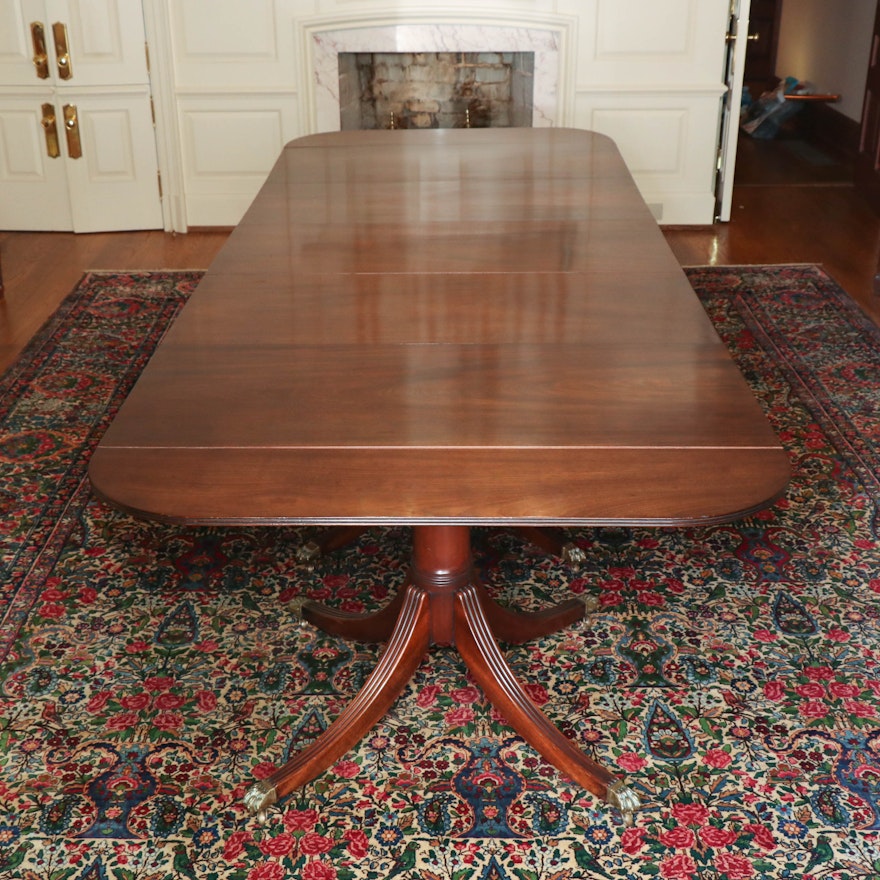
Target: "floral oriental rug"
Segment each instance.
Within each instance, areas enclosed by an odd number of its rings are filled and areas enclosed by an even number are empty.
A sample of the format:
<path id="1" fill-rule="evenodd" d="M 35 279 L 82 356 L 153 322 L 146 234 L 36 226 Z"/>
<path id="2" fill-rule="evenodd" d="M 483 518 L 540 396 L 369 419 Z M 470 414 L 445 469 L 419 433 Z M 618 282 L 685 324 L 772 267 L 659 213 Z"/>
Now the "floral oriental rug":
<path id="1" fill-rule="evenodd" d="M 562 777 L 504 725 L 450 650 L 434 650 L 385 720 L 337 765 L 281 804 L 262 826 L 242 808 L 244 790 L 321 732 L 354 694 L 377 661 L 379 647 L 344 642 L 297 623 L 296 607 L 308 596 L 353 612 L 380 607 L 405 575 L 407 530 L 376 529 L 306 572 L 293 556 L 306 529 L 187 529 L 135 520 L 94 500 L 85 477 L 88 456 L 169 323 L 199 280 L 199 273 L 88 274 L 0 382 L 0 880 L 335 880 L 564 880 L 568 878 L 662 878 L 666 880 L 849 880 L 880 877 L 880 334 L 818 267 L 772 267 L 689 269 L 691 281 L 790 454 L 794 477 L 785 499 L 750 519 L 708 528 L 570 530 L 588 558 L 578 571 L 499 530 L 478 533 L 478 564 L 488 589 L 511 607 L 534 608 L 575 594 L 600 600 L 589 621 L 506 654 L 536 703 L 588 753 L 626 777 L 645 803 L 633 826 Z"/>

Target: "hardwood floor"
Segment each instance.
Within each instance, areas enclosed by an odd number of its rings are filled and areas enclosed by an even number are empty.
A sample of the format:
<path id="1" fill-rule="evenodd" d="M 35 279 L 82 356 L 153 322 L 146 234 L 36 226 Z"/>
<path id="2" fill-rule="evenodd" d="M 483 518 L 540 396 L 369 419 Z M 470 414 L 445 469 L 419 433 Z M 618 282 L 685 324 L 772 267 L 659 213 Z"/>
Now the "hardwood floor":
<path id="1" fill-rule="evenodd" d="M 228 230 L 210 230 L 174 235 L 156 231 L 88 234 L 11 232 L 0 232 L 0 249 L 5 295 L 0 301 L 0 370 L 6 369 L 27 342 L 49 317 L 87 270 L 120 270 L 205 269 L 228 237 Z"/>
<path id="2" fill-rule="evenodd" d="M 880 298 L 874 294 L 874 279 L 880 259 L 880 219 L 849 183 L 828 182 L 828 169 L 822 169 L 813 183 L 775 184 L 769 172 L 760 183 L 739 183 L 739 164 L 732 219 L 729 223 L 689 227 L 666 227 L 663 232 L 681 265 L 725 265 L 777 263 L 820 263 L 871 317 L 880 324 Z M 206 269 L 228 236 L 228 230 L 217 229 L 174 235 L 156 231 L 92 234 L 0 232 L 0 251 L 6 296 L 0 300 L 0 371 L 6 368 L 87 270 L 113 270 Z M 746 145 L 743 161 L 765 161 L 772 153 L 762 146 L 760 156 Z M 742 174 L 745 180 L 753 180 L 755 175 Z M 786 160 L 779 159 L 781 169 L 787 167 Z"/>
<path id="3" fill-rule="evenodd" d="M 847 180 L 851 180 L 851 169 L 792 158 L 790 144 L 778 141 L 762 142 L 744 138 L 739 146 L 731 222 L 702 227 L 666 227 L 666 238 L 682 265 L 724 265 L 778 263 L 819 263 L 876 322 L 880 324 L 880 299 L 874 294 L 874 280 L 880 260 L 880 218 Z"/>
<path id="4" fill-rule="evenodd" d="M 704 227 L 668 228 L 663 231 L 681 265 L 718 265 L 796 263 L 819 263 L 876 322 L 880 324 L 880 299 L 874 293 L 874 279 L 880 255 L 880 220 L 850 185 L 842 186 L 753 186 L 735 187 L 733 213 L 730 223 Z"/>

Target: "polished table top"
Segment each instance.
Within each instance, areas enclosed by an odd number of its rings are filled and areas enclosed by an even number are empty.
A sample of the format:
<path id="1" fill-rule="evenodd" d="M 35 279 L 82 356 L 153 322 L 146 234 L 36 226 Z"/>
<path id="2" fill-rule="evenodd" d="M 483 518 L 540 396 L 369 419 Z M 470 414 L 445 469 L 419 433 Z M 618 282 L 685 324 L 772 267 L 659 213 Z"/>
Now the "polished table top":
<path id="1" fill-rule="evenodd" d="M 175 522 L 210 523 L 493 524 L 701 523 L 729 519 L 766 505 L 782 493 L 789 474 L 787 458 L 672 255 L 612 141 L 596 133 L 559 129 L 353 132 L 311 136 L 288 144 L 258 196 L 159 348 L 94 455 L 89 472 L 97 493 L 130 512 Z"/>

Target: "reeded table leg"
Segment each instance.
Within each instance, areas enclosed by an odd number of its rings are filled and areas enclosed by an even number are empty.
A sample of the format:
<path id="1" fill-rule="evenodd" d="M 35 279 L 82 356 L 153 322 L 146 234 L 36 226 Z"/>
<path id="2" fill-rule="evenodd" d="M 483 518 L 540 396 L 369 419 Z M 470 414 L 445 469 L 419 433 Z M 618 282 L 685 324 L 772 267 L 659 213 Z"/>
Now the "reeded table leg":
<path id="1" fill-rule="evenodd" d="M 385 715 L 417 669 L 429 646 L 429 596 L 416 587 L 406 591 L 400 615 L 391 638 L 377 665 L 353 701 L 316 740 L 264 780 L 255 784 L 244 797 L 248 809 L 264 818 L 267 807 L 318 775 L 344 755 Z"/>
<path id="2" fill-rule="evenodd" d="M 631 811 L 639 806 L 637 798 L 630 808 L 624 809 L 613 792 L 620 789 L 620 781 L 602 766 L 588 757 L 563 735 L 529 698 L 521 683 L 517 680 L 497 645 L 475 588 L 470 586 L 457 592 L 455 621 L 456 633 L 456 645 L 477 683 L 496 708 L 500 710 L 511 725 L 531 746 L 572 779 L 593 794 L 622 808 L 625 821 L 631 822 Z"/>
<path id="3" fill-rule="evenodd" d="M 244 800 L 250 810 L 264 818 L 268 807 L 325 770 L 358 742 L 380 720 L 409 681 L 431 644 L 455 645 L 484 692 L 528 743 L 584 788 L 621 810 L 627 824 L 641 804 L 634 792 L 567 739 L 531 701 L 503 657 L 495 638 L 515 643 L 545 635 L 581 619 L 585 605 L 574 599 L 545 610 L 520 615 L 496 604 L 478 581 L 472 562 L 469 527 L 459 526 L 418 526 L 413 529 L 413 554 L 409 577 L 397 597 L 378 613 L 365 615 L 342 614 L 311 603 L 304 607 L 304 617 L 330 632 L 355 639 L 380 640 L 390 631 L 388 644 L 372 674 L 354 700 L 316 741 L 250 790 Z"/>

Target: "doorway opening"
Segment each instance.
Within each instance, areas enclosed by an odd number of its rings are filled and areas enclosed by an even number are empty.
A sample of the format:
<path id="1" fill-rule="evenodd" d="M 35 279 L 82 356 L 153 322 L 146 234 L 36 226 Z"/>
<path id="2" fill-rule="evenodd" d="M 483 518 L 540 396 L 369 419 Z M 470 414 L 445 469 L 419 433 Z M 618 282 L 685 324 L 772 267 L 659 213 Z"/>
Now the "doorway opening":
<path id="1" fill-rule="evenodd" d="M 842 113 L 833 101 L 800 100 L 774 137 L 767 138 L 755 137 L 740 132 L 734 174 L 735 186 L 798 185 L 852 185 L 858 140 L 859 121 L 851 118 L 854 106 L 859 113 L 864 89 L 864 76 L 851 73 L 854 59 L 867 62 L 870 45 L 858 37 L 857 30 L 841 28 L 841 34 L 851 34 L 844 46 L 839 35 L 824 33 L 813 0 L 785 0 L 785 10 L 782 0 L 751 0 L 748 42 L 744 72 L 744 101 L 758 102 L 764 92 L 773 90 L 784 76 L 817 77 L 816 90 L 822 92 L 840 87 L 839 82 L 848 82 L 847 104 L 849 115 Z M 839 60 L 826 47 L 834 43 Z M 848 76 L 837 77 L 836 68 L 847 71 Z M 870 4 L 874 0 L 859 0 Z"/>

